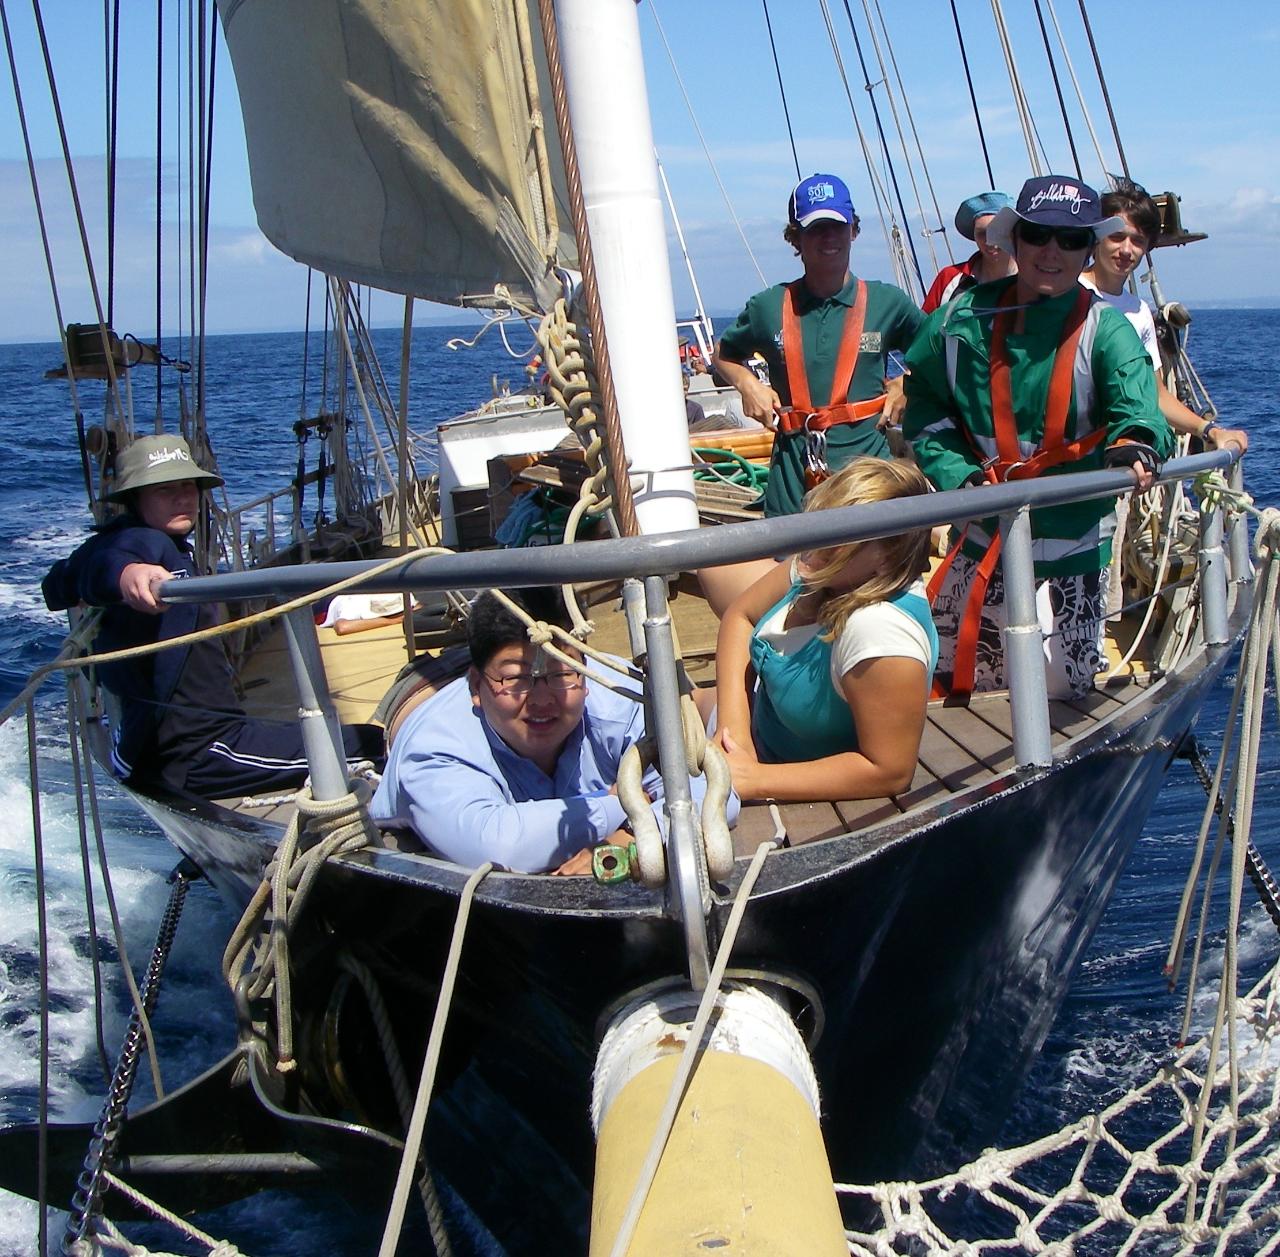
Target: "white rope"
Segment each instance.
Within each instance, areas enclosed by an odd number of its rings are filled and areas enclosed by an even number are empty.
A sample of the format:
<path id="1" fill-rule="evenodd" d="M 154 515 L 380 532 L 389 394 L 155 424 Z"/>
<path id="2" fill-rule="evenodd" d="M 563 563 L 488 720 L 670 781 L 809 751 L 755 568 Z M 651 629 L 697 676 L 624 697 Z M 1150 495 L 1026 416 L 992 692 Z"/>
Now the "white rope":
<path id="1" fill-rule="evenodd" d="M 868 1219 L 861 1227 L 846 1231 L 850 1252 L 858 1257 L 889 1257 L 907 1245 L 919 1257 L 964 1253 L 971 1257 L 1013 1251 L 1056 1253 L 1167 1251 L 1151 1247 L 1160 1235 L 1182 1241 L 1177 1253 L 1236 1251 L 1229 1240 L 1257 1236 L 1257 1254 L 1276 1252 L 1280 1209 L 1274 1201 L 1280 1162 L 1273 1149 L 1280 1106 L 1280 1074 L 1274 1065 L 1280 1026 L 1274 1001 L 1279 966 L 1239 1002 L 1238 1027 L 1253 1037 L 1241 1071 L 1236 1118 L 1228 1098 L 1206 1125 L 1204 1141 L 1196 1157 L 1185 1156 L 1189 1114 L 1196 1094 L 1207 1085 L 1218 1095 L 1230 1088 L 1229 1069 L 1207 1072 L 1208 1037 L 1191 1044 L 1149 1079 L 1107 1108 L 1038 1141 L 1013 1149 L 989 1150 L 952 1174 L 919 1183 L 836 1184 L 837 1193 L 856 1200 Z M 978 1195 L 993 1211 L 982 1238 L 963 1238 L 950 1232 L 942 1212 L 958 1193 Z M 1238 1188 L 1223 1216 L 1215 1216 L 1209 1198 L 1192 1218 L 1176 1213 L 1201 1183 L 1216 1207 L 1231 1186 Z M 1055 1190 L 1043 1185 L 1048 1176 L 1062 1184 Z"/>
<path id="2" fill-rule="evenodd" d="M 629 1248 L 698 1058 L 708 1023 L 722 985 L 736 938 L 750 895 L 768 853 L 778 845 L 775 839 L 768 839 L 758 846 L 736 895 L 720 946 L 676 1070 L 648 1152 L 642 1165 L 629 1203 L 610 1251 L 611 1257 L 626 1257 Z"/>
<path id="3" fill-rule="evenodd" d="M 1001 0 L 990 0 L 994 20 L 1009 78 L 1013 97 L 1028 154 L 1033 176 L 1040 176 L 1043 172 L 1028 102 L 1025 95 L 1007 27 L 1005 22 Z"/>
<path id="4" fill-rule="evenodd" d="M 379 1257 L 394 1257 L 399 1240 L 408 1198 L 419 1157 L 445 1029 L 453 997 L 462 948 L 474 896 L 480 884 L 494 866 L 486 861 L 470 875 L 462 890 L 427 1046 L 413 1111 L 408 1127 L 401 1161 L 379 1251 Z"/>
<path id="5" fill-rule="evenodd" d="M 209 1257 L 244 1257 L 240 1249 L 229 1241 L 215 1239 L 109 1171 L 103 1175 L 111 1187 L 158 1220 L 166 1222 L 186 1238 L 203 1245 L 209 1251 Z M 132 1257 L 171 1257 L 129 1241 L 117 1227 L 106 1218 L 99 1218 L 97 1222 L 103 1233 L 94 1237 L 103 1245 L 116 1248 Z M 91 1241 L 80 1240 L 77 1245 L 89 1245 L 85 1251 L 92 1252 Z"/>

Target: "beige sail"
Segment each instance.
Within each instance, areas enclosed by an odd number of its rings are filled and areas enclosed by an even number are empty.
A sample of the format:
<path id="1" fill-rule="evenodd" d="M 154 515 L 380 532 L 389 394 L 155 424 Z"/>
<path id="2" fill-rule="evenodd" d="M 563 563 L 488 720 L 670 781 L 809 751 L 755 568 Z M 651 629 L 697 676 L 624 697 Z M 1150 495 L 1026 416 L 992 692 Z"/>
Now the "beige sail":
<path id="1" fill-rule="evenodd" d="M 486 297 L 502 285 L 518 298 L 544 309 L 559 289 L 548 273 L 549 264 L 577 265 L 540 32 L 527 0 L 218 0 L 241 101 L 256 212 L 261 230 L 276 247 L 301 262 L 352 281 L 443 302 Z"/>

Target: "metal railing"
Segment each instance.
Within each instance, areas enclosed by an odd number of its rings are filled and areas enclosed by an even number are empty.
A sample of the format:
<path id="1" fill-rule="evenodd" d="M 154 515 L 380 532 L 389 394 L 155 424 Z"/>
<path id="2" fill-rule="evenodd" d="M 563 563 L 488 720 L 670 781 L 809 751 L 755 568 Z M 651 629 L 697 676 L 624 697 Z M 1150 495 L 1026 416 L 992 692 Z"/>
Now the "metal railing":
<path id="1" fill-rule="evenodd" d="M 408 559 L 360 587 L 372 593 L 487 587 L 518 587 L 603 580 L 648 578 L 897 534 L 909 530 L 997 517 L 1003 538 L 1002 561 L 1006 595 L 1006 656 L 1016 769 L 1040 770 L 1053 763 L 1042 631 L 1036 613 L 1030 513 L 1033 509 L 1124 494 L 1134 488 L 1132 471 L 1104 470 L 969 488 L 693 531 L 579 543 L 569 546 L 460 553 Z M 167 602 L 303 596 L 378 566 L 369 560 L 274 568 L 167 582 L 160 591 Z M 1228 643 L 1228 581 L 1251 579 L 1246 520 L 1240 515 L 1225 536 L 1220 506 L 1202 514 L 1199 566 L 1202 634 L 1207 645 L 1221 647 Z M 680 809 L 669 817 L 669 905 L 684 923 L 687 940 L 703 937 L 707 909 L 705 858 L 689 820 Z M 327 688 L 310 615 L 290 616 L 290 644 L 300 689 L 317 715 L 328 711 Z M 1159 483 L 1178 481 L 1208 471 L 1230 468 L 1234 485 L 1239 486 L 1238 452 L 1217 451 L 1167 462 L 1156 477 Z M 307 749 L 316 756 L 312 777 L 335 784 L 343 779 L 339 752 L 330 737 L 315 737 Z M 658 721 L 659 753 L 663 765 L 684 764 L 684 747 L 677 720 Z M 646 581 L 647 625 L 667 622 L 664 581 Z M 649 651 L 667 657 L 670 643 L 649 641 Z M 690 945 L 691 972 L 700 950 Z"/>

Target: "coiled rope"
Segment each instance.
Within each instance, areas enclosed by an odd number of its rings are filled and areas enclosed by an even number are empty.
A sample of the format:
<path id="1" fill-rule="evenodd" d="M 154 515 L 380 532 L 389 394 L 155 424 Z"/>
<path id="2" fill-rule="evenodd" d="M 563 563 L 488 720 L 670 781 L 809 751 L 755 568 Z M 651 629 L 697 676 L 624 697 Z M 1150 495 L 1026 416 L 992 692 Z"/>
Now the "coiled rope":
<path id="1" fill-rule="evenodd" d="M 228 942 L 222 960 L 223 976 L 234 993 L 239 993 L 243 978 L 245 996 L 252 1000 L 273 992 L 276 1020 L 276 1069 L 281 1073 L 294 1070 L 289 936 L 327 860 L 377 843 L 378 832 L 366 809 L 372 790 L 366 781 L 354 781 L 350 792 L 335 800 L 315 801 L 308 786 L 296 794 L 296 812 L 262 880 Z"/>

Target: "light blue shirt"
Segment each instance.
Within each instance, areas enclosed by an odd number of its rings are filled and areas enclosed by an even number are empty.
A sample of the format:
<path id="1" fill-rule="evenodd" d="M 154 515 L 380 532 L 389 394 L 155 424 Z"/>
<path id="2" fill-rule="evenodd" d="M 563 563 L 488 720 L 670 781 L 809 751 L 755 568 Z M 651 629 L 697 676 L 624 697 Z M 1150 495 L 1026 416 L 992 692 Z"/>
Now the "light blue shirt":
<path id="1" fill-rule="evenodd" d="M 464 677 L 453 682 L 410 714 L 396 737 L 369 811 L 380 825 L 413 829 L 440 856 L 466 867 L 477 867 L 486 860 L 519 873 L 551 871 L 577 852 L 608 837 L 625 822 L 625 812 L 617 797 L 609 793 L 625 750 L 644 735 L 642 706 L 590 681 L 582 721 L 566 741 L 551 777 L 507 746 L 489 726 Z M 651 767 L 642 781 L 665 834 L 661 776 Z M 705 777 L 692 777 L 691 790 L 695 806 L 700 808 L 705 792 Z M 740 802 L 731 792 L 727 807 L 729 823 L 736 821 Z"/>

